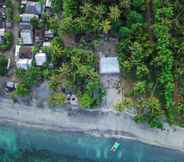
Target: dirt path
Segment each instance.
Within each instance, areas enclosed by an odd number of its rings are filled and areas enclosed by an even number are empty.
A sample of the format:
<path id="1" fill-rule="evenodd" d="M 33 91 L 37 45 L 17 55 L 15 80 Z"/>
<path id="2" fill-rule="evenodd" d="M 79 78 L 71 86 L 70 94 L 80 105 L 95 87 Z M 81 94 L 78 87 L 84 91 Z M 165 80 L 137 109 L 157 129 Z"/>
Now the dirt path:
<path id="1" fill-rule="evenodd" d="M 15 49 L 18 37 L 19 27 L 17 23 L 15 21 L 13 24 L 13 29 L 12 27 L 10 31 L 13 33 L 14 41 L 9 53 L 10 53 L 11 62 L 14 67 L 15 63 Z M 17 0 L 12 0 L 14 8 L 14 17 L 15 17 L 19 15 L 18 9 L 19 3 Z"/>

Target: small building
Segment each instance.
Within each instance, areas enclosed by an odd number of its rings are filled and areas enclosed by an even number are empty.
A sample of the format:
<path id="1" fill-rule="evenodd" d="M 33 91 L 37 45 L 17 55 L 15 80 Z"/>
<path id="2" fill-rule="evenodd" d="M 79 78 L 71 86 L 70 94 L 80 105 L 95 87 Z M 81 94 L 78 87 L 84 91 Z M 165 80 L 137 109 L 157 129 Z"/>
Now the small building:
<path id="1" fill-rule="evenodd" d="M 101 57 L 100 62 L 100 74 L 118 74 L 120 73 L 120 69 L 118 59 L 117 57 Z"/>
<path id="2" fill-rule="evenodd" d="M 33 56 L 32 51 L 32 47 L 26 46 L 21 46 L 17 45 L 15 51 L 15 60 L 17 68 L 23 69 L 26 70 L 30 67 L 31 67 L 32 63 L 32 58 Z"/>
<path id="3" fill-rule="evenodd" d="M 33 34 L 32 30 L 27 29 L 23 29 L 23 31 L 22 29 L 20 33 L 22 44 L 27 45 L 32 45 L 33 43 Z"/>
<path id="4" fill-rule="evenodd" d="M 26 4 L 25 9 L 25 13 L 33 14 L 40 15 L 41 15 L 42 11 L 42 6 L 40 2 L 38 2 L 28 1 Z"/>
<path id="5" fill-rule="evenodd" d="M 35 54 L 35 61 L 37 66 L 43 66 L 47 61 L 47 54 L 42 52 L 38 52 L 40 53 Z"/>
<path id="6" fill-rule="evenodd" d="M 31 67 L 32 63 L 32 59 L 19 59 L 16 63 L 17 68 L 21 69 L 26 70 Z"/>
<path id="7" fill-rule="evenodd" d="M 24 59 L 24 58 L 28 59 L 32 59 L 33 57 L 32 47 L 28 46 L 22 46 L 21 48 L 20 46 L 19 53 L 19 58 Z"/>

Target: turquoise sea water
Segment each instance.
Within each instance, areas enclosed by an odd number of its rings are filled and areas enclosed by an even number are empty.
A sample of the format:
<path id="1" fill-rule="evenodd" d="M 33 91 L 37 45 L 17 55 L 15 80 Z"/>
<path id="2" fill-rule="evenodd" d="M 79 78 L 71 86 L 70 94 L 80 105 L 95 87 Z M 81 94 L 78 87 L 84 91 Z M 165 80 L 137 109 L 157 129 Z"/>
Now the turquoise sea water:
<path id="1" fill-rule="evenodd" d="M 57 132 L 40 130 L 36 129 L 12 126 L 5 124 L 0 125 L 0 162 L 184 162 L 184 153 L 176 151 L 153 146 L 141 143 L 141 142 L 123 139 L 120 140 L 111 138 L 99 138 L 86 135 L 80 133 L 62 132 L 64 133 Z M 112 153 L 110 149 L 112 145 L 116 141 L 121 142 L 121 147 L 116 153 Z"/>

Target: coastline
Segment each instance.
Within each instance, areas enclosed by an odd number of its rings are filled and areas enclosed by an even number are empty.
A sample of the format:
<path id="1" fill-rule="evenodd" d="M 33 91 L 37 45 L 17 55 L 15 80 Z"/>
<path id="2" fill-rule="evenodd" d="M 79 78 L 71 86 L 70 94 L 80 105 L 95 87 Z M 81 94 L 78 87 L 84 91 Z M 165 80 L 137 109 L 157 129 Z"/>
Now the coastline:
<path id="1" fill-rule="evenodd" d="M 15 124 L 18 126 L 29 127 L 39 129 L 49 130 L 56 131 L 64 131 L 84 133 L 89 135 L 105 137 L 122 138 L 141 141 L 141 142 L 162 147 L 176 150 L 184 152 L 184 129 L 175 127 L 168 127 L 167 131 L 162 131 L 158 129 L 153 129 L 149 128 L 144 125 L 139 125 L 134 122 L 130 116 L 124 113 L 107 112 L 97 111 L 91 112 L 84 110 L 79 110 L 55 109 L 52 110 L 48 108 L 37 108 L 34 106 L 28 106 L 20 104 L 16 104 L 12 103 L 10 99 L 0 99 L 0 123 L 4 123 Z"/>

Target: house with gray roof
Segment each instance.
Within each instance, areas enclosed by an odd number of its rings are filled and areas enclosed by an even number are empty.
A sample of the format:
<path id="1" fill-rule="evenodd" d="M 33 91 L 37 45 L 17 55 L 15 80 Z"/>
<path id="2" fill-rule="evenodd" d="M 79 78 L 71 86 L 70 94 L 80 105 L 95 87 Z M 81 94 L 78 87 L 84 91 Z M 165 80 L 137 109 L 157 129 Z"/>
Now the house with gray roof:
<path id="1" fill-rule="evenodd" d="M 33 34 L 32 30 L 27 29 L 23 29 L 22 31 L 21 29 L 20 35 L 21 39 L 21 43 L 24 45 L 32 45 L 33 43 Z"/>
<path id="2" fill-rule="evenodd" d="M 41 15 L 42 11 L 43 11 L 43 7 L 41 3 L 39 2 L 28 1 L 26 4 L 25 9 L 25 13 L 32 14 Z"/>

